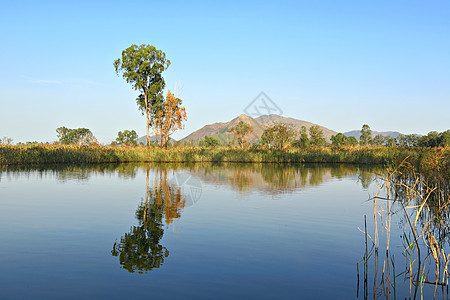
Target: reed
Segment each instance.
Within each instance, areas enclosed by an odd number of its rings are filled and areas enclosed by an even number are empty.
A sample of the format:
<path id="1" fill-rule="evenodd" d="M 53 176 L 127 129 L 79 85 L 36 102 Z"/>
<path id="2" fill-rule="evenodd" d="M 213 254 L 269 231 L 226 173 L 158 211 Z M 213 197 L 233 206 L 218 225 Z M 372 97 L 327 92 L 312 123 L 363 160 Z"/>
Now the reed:
<path id="1" fill-rule="evenodd" d="M 447 246 L 449 233 L 448 223 L 450 216 L 449 208 L 450 200 L 449 194 L 450 184 L 448 177 L 445 177 L 445 167 L 439 160 L 442 153 L 438 152 L 436 158 L 423 166 L 423 173 L 417 172 L 416 167 L 409 162 L 409 158 L 405 158 L 402 162 L 393 168 L 388 168 L 383 182 L 378 191 L 373 197 L 374 239 L 369 237 L 372 243 L 372 249 L 367 252 L 367 229 L 364 229 L 366 248 L 362 261 L 365 266 L 365 270 L 372 253 L 374 258 L 374 282 L 373 289 L 374 295 L 380 293 L 390 298 L 392 289 L 396 298 L 396 278 L 404 275 L 404 282 L 409 282 L 409 298 L 415 299 L 419 297 L 423 299 L 425 286 L 430 285 L 434 287 L 434 297 L 436 297 L 438 286 L 442 287 L 442 295 L 446 286 L 448 298 L 448 281 L 449 275 L 448 266 L 450 259 Z M 395 210 L 400 218 L 400 224 L 404 224 L 402 237 L 403 241 L 403 249 L 402 253 L 406 260 L 405 269 L 400 274 L 396 274 L 395 263 L 390 246 L 391 217 Z M 378 264 L 379 232 L 378 222 L 384 222 L 386 252 L 381 279 L 377 273 Z M 363 289 L 366 295 L 367 285 L 365 281 Z M 366 273 L 363 278 L 368 278 Z M 391 274 L 390 264 L 393 270 Z M 376 284 L 379 279 L 380 285 Z"/>
<path id="2" fill-rule="evenodd" d="M 450 147 L 434 148 L 414 148 L 362 147 L 349 146 L 345 147 L 322 147 L 290 148 L 282 150 L 274 150 L 261 147 L 242 148 L 224 147 L 209 148 L 201 147 L 175 147 L 164 149 L 153 147 L 117 147 L 96 145 L 89 146 L 46 144 L 16 146 L 0 145 L 0 165 L 51 164 L 82 164 L 132 162 L 219 162 L 264 163 L 338 163 L 384 165 L 397 165 L 407 157 L 409 161 L 417 170 L 445 180 L 450 177 Z"/>

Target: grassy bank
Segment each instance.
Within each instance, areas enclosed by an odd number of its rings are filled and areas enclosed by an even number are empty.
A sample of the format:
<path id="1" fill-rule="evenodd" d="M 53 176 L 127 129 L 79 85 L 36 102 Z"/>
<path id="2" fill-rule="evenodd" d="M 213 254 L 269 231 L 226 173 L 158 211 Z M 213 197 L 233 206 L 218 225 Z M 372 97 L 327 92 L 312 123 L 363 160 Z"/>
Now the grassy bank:
<path id="1" fill-rule="evenodd" d="M 29 146 L 0 146 L 0 165 L 51 164 L 83 164 L 121 162 L 239 162 L 276 163 L 340 163 L 386 165 L 397 164 L 405 158 L 409 157 L 408 161 L 419 170 L 435 171 L 447 174 L 450 168 L 450 147 L 440 148 L 430 148 L 346 147 L 337 148 L 326 147 L 293 148 L 285 150 L 269 150 L 261 148 L 244 149 L 223 147 L 212 148 L 190 147 L 178 147 L 166 149 L 139 147 L 122 147 L 59 145 L 31 145 Z"/>

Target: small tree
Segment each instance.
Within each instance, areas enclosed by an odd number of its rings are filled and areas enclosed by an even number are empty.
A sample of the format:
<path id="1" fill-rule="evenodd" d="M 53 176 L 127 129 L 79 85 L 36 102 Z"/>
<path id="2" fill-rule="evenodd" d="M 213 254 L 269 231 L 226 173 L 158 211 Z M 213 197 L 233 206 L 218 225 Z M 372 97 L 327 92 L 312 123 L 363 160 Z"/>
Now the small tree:
<path id="1" fill-rule="evenodd" d="M 245 136 L 254 131 L 251 125 L 243 122 L 244 121 L 240 121 L 237 125 L 231 128 L 230 131 L 238 141 L 239 145 L 242 147 L 244 147 L 245 143 L 246 143 Z"/>
<path id="2" fill-rule="evenodd" d="M 319 127 L 321 126 L 315 125 L 314 125 L 309 128 L 310 141 L 312 145 L 319 146 L 323 146 L 326 144 L 326 140 L 324 136 L 323 135 L 323 129 Z"/>
<path id="3" fill-rule="evenodd" d="M 373 144 L 372 137 L 371 138 L 372 132 L 369 126 L 370 125 L 365 124 L 362 126 L 360 140 L 360 145 L 364 146 L 371 145 Z"/>
<path id="4" fill-rule="evenodd" d="M 296 133 L 291 129 L 289 129 L 287 125 L 282 124 L 278 124 L 266 129 L 265 129 L 261 137 L 261 143 L 266 145 L 271 148 L 282 149 L 288 147 L 294 140 Z"/>
<path id="5" fill-rule="evenodd" d="M 384 145 L 387 147 L 395 147 L 397 145 L 396 142 L 395 138 L 391 137 L 392 136 L 387 136 L 386 138 L 385 136 Z"/>
<path id="6" fill-rule="evenodd" d="M 139 108 L 146 117 L 147 141 L 147 145 L 150 146 L 150 127 L 152 124 L 152 115 L 151 113 L 153 104 L 164 101 L 162 92 L 165 87 L 165 82 L 162 76 L 162 72 L 169 68 L 170 62 L 166 57 L 165 53 L 157 49 L 153 46 L 143 44 L 139 46 L 133 44 L 128 48 L 122 52 L 122 58 L 114 61 L 114 65 L 116 73 L 122 72 L 123 78 L 134 87 L 133 88 L 141 93 L 136 100 Z"/>
<path id="7" fill-rule="evenodd" d="M 138 136 L 136 132 L 137 131 L 131 130 L 132 131 L 126 130 L 122 131 L 119 131 L 116 139 L 116 143 L 120 145 L 133 146 L 137 146 L 137 142 Z"/>
<path id="8" fill-rule="evenodd" d="M 349 136 L 351 137 L 347 137 L 346 141 L 346 145 L 352 145 L 354 146 L 358 145 L 358 140 L 353 136 Z"/>
<path id="9" fill-rule="evenodd" d="M 60 127 L 56 129 L 56 130 L 59 141 L 62 144 L 71 144 L 86 145 L 97 144 L 98 142 L 94 135 L 89 129 L 85 128 L 71 129 L 64 127 Z"/>
<path id="10" fill-rule="evenodd" d="M 168 90 L 167 96 L 165 100 L 162 104 L 162 107 L 155 112 L 155 135 L 159 138 L 160 146 L 167 148 L 168 140 L 169 138 L 176 130 L 184 128 L 183 122 L 187 120 L 187 117 L 185 109 L 182 105 L 182 100 L 176 97 Z"/>
<path id="11" fill-rule="evenodd" d="M 345 145 L 347 141 L 347 137 L 343 134 L 341 133 L 337 133 L 336 135 L 332 135 L 331 138 L 332 145 L 335 146 L 339 147 Z"/>
<path id="12" fill-rule="evenodd" d="M 220 141 L 212 137 L 207 136 L 206 135 L 204 139 L 199 141 L 198 145 L 201 147 L 215 147 L 220 145 Z"/>
<path id="13" fill-rule="evenodd" d="M 409 146 L 413 146 L 411 147 L 417 146 L 418 140 L 418 136 L 414 134 L 408 134 L 410 135 L 406 135 L 407 142 Z"/>
<path id="14" fill-rule="evenodd" d="M 399 134 L 397 138 L 397 143 L 399 146 L 404 147 L 408 146 L 408 141 L 406 136 L 402 134 Z"/>
<path id="15" fill-rule="evenodd" d="M 376 145 L 384 145 L 385 141 L 385 137 L 383 135 L 380 134 L 376 135 L 373 139 L 373 144 Z"/>
<path id="16" fill-rule="evenodd" d="M 307 132 L 307 128 L 304 126 L 302 126 L 300 130 L 300 136 L 298 140 L 294 142 L 294 145 L 298 147 L 306 147 L 310 145 L 310 140 L 309 140 Z"/>

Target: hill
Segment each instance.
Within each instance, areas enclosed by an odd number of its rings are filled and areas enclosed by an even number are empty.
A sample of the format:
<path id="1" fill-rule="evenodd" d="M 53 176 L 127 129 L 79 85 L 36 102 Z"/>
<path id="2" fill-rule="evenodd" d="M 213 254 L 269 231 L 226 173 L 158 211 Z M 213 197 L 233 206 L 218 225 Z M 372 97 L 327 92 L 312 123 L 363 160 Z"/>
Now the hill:
<path id="1" fill-rule="evenodd" d="M 143 136 L 137 139 L 138 146 L 139 145 L 141 144 L 146 145 L 147 143 L 147 136 Z M 151 136 L 149 137 L 150 139 L 150 143 L 154 142 L 158 141 L 157 140 L 156 136 Z M 169 143 L 173 143 L 177 141 L 169 137 Z"/>
<path id="2" fill-rule="evenodd" d="M 272 125 L 282 123 L 287 125 L 299 134 L 301 127 L 304 126 L 308 129 L 312 126 L 318 124 L 292 118 L 284 117 L 277 115 L 263 115 L 254 119 L 244 114 L 239 116 L 228 122 L 215 123 L 207 125 L 189 135 L 181 140 L 181 142 L 196 142 L 203 139 L 207 136 L 213 137 L 224 142 L 233 141 L 233 135 L 229 132 L 231 128 L 238 124 L 241 121 L 250 125 L 253 129 L 253 133 L 248 136 L 247 140 L 252 143 L 258 141 L 265 129 L 271 127 Z M 329 140 L 331 136 L 336 134 L 336 132 L 325 127 L 318 125 L 323 131 L 325 137 Z"/>
<path id="3" fill-rule="evenodd" d="M 377 135 L 381 135 L 385 137 L 391 137 L 396 138 L 402 133 L 395 131 L 386 131 L 384 132 L 372 131 L 372 138 L 373 138 Z M 352 136 L 359 140 L 361 134 L 360 130 L 353 130 L 343 133 L 343 134 L 348 137 Z"/>

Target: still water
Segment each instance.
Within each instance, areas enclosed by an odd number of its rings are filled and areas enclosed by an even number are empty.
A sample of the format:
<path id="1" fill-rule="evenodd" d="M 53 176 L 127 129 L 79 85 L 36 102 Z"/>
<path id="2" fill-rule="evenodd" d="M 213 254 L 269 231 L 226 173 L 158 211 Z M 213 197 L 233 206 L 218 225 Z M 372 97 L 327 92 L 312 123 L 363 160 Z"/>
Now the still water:
<path id="1" fill-rule="evenodd" d="M 377 190 L 377 178 L 383 170 L 353 166 L 283 166 L 274 164 L 182 165 L 121 164 L 83 167 L 61 166 L 23 169 L 5 168 L 0 170 L 0 299 L 103 298 L 129 298 L 139 296 L 150 298 L 278 298 L 341 299 L 364 298 L 362 281 L 358 281 L 357 265 L 365 253 L 364 235 L 358 228 L 364 228 L 364 215 L 367 215 L 368 227 L 373 226 L 373 206 L 368 200 Z M 401 242 L 391 242 L 401 263 Z M 397 293 L 403 295 L 407 288 L 399 278 Z M 401 225 L 393 227 L 391 235 L 399 237 Z M 371 290 L 368 298 L 378 296 Z"/>

